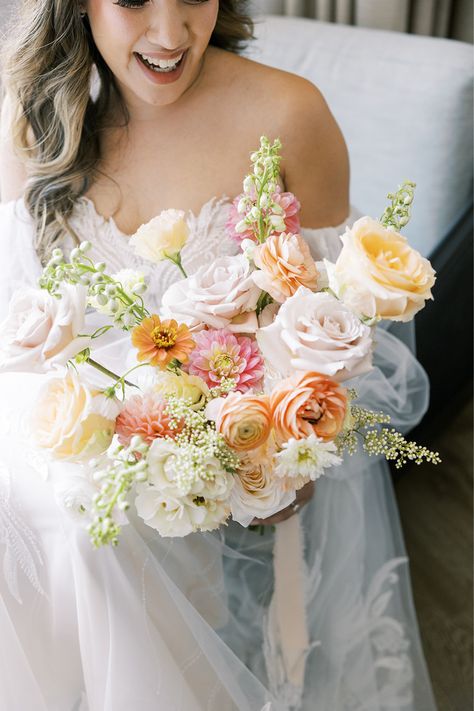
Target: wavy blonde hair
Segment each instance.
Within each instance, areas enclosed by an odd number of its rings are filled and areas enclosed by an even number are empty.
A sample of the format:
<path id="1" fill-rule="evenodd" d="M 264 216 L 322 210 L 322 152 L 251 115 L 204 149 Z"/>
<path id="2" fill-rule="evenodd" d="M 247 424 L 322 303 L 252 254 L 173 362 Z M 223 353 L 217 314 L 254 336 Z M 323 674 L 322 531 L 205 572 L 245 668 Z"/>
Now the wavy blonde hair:
<path id="1" fill-rule="evenodd" d="M 35 248 L 44 263 L 66 232 L 78 239 L 68 221 L 76 200 L 86 192 L 97 176 L 100 157 L 100 135 L 112 98 L 116 99 L 123 115 L 124 126 L 128 121 L 128 115 L 111 72 L 98 51 L 93 40 L 87 17 L 81 17 L 79 0 L 22 0 L 18 15 L 12 24 L 3 54 L 3 88 L 14 110 L 11 131 L 13 146 L 26 167 L 28 176 L 24 196 L 25 204 L 33 218 L 36 230 Z M 246 3 L 241 0 L 221 0 L 216 28 L 210 43 L 231 51 L 238 51 L 252 35 L 252 21 L 244 12 Z M 98 71 L 100 91 L 94 100 L 91 96 L 91 78 L 94 65 Z"/>

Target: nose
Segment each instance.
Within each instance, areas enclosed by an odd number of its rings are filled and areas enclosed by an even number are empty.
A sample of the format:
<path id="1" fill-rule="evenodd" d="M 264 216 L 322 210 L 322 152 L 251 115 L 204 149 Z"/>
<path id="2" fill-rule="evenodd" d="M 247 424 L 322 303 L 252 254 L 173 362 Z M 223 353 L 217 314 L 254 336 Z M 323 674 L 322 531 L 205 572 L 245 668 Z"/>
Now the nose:
<path id="1" fill-rule="evenodd" d="M 152 18 L 145 35 L 147 40 L 151 43 L 165 50 L 172 51 L 184 47 L 187 42 L 189 34 L 188 27 L 185 14 L 182 8 L 177 7 L 177 3 L 165 1 L 158 3 L 153 12 Z"/>

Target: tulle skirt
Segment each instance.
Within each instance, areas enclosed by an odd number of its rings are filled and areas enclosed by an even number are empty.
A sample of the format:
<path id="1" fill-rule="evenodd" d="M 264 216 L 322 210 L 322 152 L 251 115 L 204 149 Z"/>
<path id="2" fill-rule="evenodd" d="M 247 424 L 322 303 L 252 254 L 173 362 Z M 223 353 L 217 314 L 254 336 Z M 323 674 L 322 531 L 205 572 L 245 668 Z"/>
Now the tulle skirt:
<path id="1" fill-rule="evenodd" d="M 62 504 L 82 474 L 78 465 L 55 464 L 49 468 L 31 445 L 26 417 L 43 375 L 0 374 L 0 558 L 4 567 L 0 579 L 0 708 L 9 711 L 258 711 L 402 711 L 432 711 L 435 707 L 421 647 L 411 594 L 407 559 L 388 468 L 384 461 L 358 453 L 317 481 L 314 499 L 298 513 L 304 542 L 305 602 L 309 640 L 303 697 L 296 701 L 284 681 L 268 610 L 274 589 L 273 551 L 275 534 L 269 529 L 263 537 L 233 523 L 217 532 L 164 540 L 132 513 L 116 548 L 93 549 L 81 522 L 69 517 Z M 427 406 L 427 377 L 409 349 L 391 333 L 378 330 L 374 371 L 353 382 L 364 406 L 388 412 L 395 427 L 406 432 L 420 420 Z"/>

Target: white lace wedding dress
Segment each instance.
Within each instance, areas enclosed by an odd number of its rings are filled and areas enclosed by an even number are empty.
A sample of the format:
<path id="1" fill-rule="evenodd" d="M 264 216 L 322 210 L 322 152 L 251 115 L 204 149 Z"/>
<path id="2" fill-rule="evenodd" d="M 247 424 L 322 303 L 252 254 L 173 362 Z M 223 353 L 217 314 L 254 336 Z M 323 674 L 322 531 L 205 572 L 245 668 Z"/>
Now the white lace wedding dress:
<path id="1" fill-rule="evenodd" d="M 26 417 L 41 376 L 3 373 L 0 377 L 0 595 L 0 709 L 10 711 L 289 711 L 293 697 L 282 677 L 280 656 L 273 639 L 267 609 L 273 590 L 273 532 L 260 536 L 233 523 L 223 532 L 170 540 L 161 538 L 132 514 L 117 548 L 93 549 L 81 523 L 67 515 L 62 504 L 74 491 L 76 465 L 48 465 L 29 443 Z M 407 561 L 387 464 L 359 454 L 317 482 L 315 499 L 299 513 L 304 536 L 306 613 L 311 650 L 307 658 L 302 711 L 432 711 L 435 707 L 421 648 L 411 595 Z M 390 412 L 395 426 L 405 431 L 419 421 L 427 405 L 427 378 L 409 349 L 389 332 L 379 330 L 374 371 L 355 383 L 364 405 Z M 81 238 L 93 242 L 92 258 L 106 262 L 111 272 L 127 267 L 147 270 L 150 281 L 150 306 L 155 309 L 165 288 L 180 275 L 173 265 L 150 266 L 136 258 L 113 221 L 100 218 L 89 199 L 80 199 L 71 223 Z M 32 224 L 21 201 L 0 205 L 0 319 L 5 314 L 11 293 L 22 284 L 34 284 L 41 268 L 32 246 Z M 209 201 L 197 216 L 190 216 L 191 237 L 183 252 L 183 262 L 189 273 L 218 255 L 236 251 L 224 230 L 230 200 L 223 198 Z M 337 255 L 342 227 L 302 231 L 316 257 Z M 113 365 L 113 344 L 108 351 Z"/>

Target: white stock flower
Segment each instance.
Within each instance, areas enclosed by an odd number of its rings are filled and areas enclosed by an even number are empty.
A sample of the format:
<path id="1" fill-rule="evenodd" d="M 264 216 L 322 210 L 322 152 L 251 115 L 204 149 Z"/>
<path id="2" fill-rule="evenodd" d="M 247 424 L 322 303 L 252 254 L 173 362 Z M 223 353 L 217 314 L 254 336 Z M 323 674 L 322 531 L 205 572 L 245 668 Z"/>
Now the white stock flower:
<path id="1" fill-rule="evenodd" d="M 16 293 L 11 300 L 7 317 L 0 325 L 0 371 L 22 371 L 44 373 L 58 366 L 65 365 L 67 361 L 89 346 L 91 338 L 78 335 L 84 331 L 87 292 L 83 286 L 62 285 L 60 300 L 42 289 L 26 288 Z"/>
<path id="2" fill-rule="evenodd" d="M 257 323 L 254 311 L 261 291 L 253 282 L 250 264 L 244 254 L 235 256 L 225 256 L 217 258 L 208 266 L 202 266 L 192 275 L 171 285 L 163 296 L 160 316 L 165 319 L 172 318 L 185 323 L 191 328 L 203 323 L 215 329 L 228 328 L 232 331 L 247 332 L 255 331 Z"/>
<path id="3" fill-rule="evenodd" d="M 154 263 L 158 263 L 169 257 L 176 257 L 188 239 L 189 233 L 189 228 L 185 218 L 185 213 L 181 210 L 170 209 L 164 211 L 147 223 L 141 226 L 135 234 L 128 240 L 138 255 Z"/>
<path id="4" fill-rule="evenodd" d="M 336 454 L 337 450 L 334 442 L 325 442 L 312 433 L 308 438 L 298 440 L 292 438 L 282 445 L 282 450 L 275 455 L 276 464 L 275 473 L 278 477 L 291 479 L 301 477 L 305 479 L 314 481 L 323 475 L 325 468 L 336 466 L 342 463 L 341 457 Z"/>
<path id="5" fill-rule="evenodd" d="M 273 323 L 259 330 L 256 335 L 259 346 L 270 367 L 284 377 L 288 377 L 295 371 L 312 371 L 333 377 L 339 382 L 369 371 L 372 366 L 372 344 L 371 329 L 362 323 L 358 317 L 344 304 L 328 293 L 315 293 L 305 287 L 300 287 L 294 296 L 290 297 L 280 308 Z"/>

